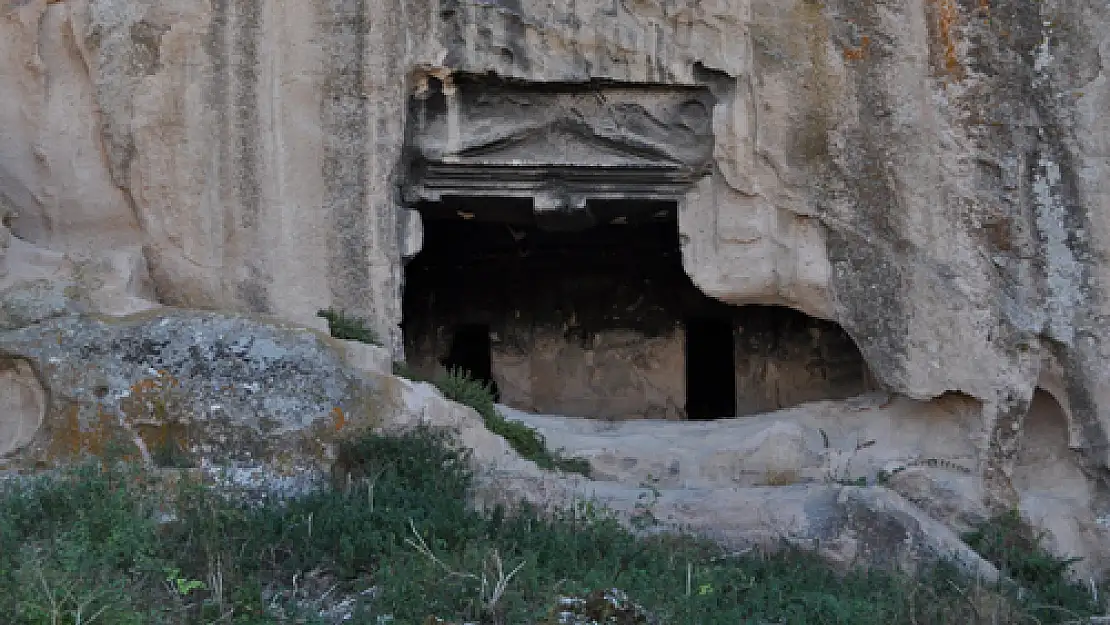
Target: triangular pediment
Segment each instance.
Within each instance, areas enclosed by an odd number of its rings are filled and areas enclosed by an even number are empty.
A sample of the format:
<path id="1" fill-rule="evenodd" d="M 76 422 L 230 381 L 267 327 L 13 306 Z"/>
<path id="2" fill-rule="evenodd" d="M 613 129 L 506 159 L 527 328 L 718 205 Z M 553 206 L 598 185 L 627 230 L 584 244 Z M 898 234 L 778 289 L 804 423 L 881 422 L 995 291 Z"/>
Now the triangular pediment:
<path id="1" fill-rule="evenodd" d="M 669 158 L 648 148 L 624 144 L 594 135 L 581 133 L 559 126 L 547 126 L 533 129 L 521 134 L 465 149 L 450 157 L 450 161 L 461 164 L 482 165 L 544 167 L 672 167 L 680 165 Z"/>

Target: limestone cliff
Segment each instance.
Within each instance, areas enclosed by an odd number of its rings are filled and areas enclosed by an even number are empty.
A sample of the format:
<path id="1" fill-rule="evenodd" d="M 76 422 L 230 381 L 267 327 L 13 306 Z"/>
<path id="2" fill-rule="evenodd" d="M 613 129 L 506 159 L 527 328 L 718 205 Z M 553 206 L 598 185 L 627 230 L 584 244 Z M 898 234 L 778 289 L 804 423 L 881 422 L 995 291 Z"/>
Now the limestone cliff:
<path id="1" fill-rule="evenodd" d="M 1089 474 L 1101 477 L 1110 458 L 1110 342 L 1106 340 L 1110 238 L 1110 6 L 1099 0 L 908 0 L 896 3 L 841 0 L 582 0 L 554 3 L 531 0 L 189 0 L 2 0 L 0 21 L 0 213 L 11 212 L 10 231 L 21 241 L 61 252 L 141 248 L 158 300 L 164 304 L 261 312 L 303 322 L 328 303 L 368 316 L 399 352 L 403 262 L 421 248 L 421 223 L 404 194 L 412 96 L 437 81 L 449 95 L 463 77 L 487 76 L 513 85 L 616 85 L 706 90 L 712 149 L 705 170 L 683 193 L 678 218 L 684 269 L 703 292 L 728 304 L 782 304 L 839 324 L 852 337 L 882 387 L 921 401 L 955 391 L 977 399 L 982 415 L 971 428 L 981 473 L 997 496 L 1012 502 L 1011 478 L 1034 393 L 1040 387 L 1060 404 L 1067 421 L 1066 447 L 1082 450 Z M 448 137 L 472 131 L 447 123 Z"/>

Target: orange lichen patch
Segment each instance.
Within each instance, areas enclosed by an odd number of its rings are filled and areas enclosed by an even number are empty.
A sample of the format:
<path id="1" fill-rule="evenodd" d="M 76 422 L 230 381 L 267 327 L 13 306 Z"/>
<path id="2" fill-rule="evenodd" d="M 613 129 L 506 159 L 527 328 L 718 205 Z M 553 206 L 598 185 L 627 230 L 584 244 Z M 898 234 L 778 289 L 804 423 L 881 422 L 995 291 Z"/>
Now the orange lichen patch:
<path id="1" fill-rule="evenodd" d="M 934 51 L 935 64 L 940 72 L 959 78 L 963 75 L 964 69 L 959 59 L 958 52 L 959 25 L 960 19 L 958 0 L 929 0 L 929 10 L 931 17 L 929 26 L 935 46 Z M 986 3 L 981 1 L 977 11 L 981 11 Z"/>
<path id="2" fill-rule="evenodd" d="M 854 48 L 845 48 L 843 53 L 845 60 L 852 61 L 860 61 L 866 56 L 870 43 L 870 38 L 866 35 L 861 38 L 859 46 Z"/>
<path id="3" fill-rule="evenodd" d="M 950 72 L 958 69 L 959 65 L 956 48 L 956 42 L 953 30 L 958 21 L 958 10 L 955 0 L 938 0 L 938 30 L 944 52 L 945 66 Z"/>
<path id="4" fill-rule="evenodd" d="M 193 442 L 188 426 L 185 399 L 180 390 L 180 381 L 164 370 L 158 370 L 154 377 L 141 379 L 130 386 L 130 393 L 120 406 L 126 425 L 136 432 L 155 462 L 162 465 L 189 462 L 189 451 Z"/>
<path id="5" fill-rule="evenodd" d="M 132 394 L 143 394 L 158 391 L 162 391 L 179 387 L 181 382 L 164 370 L 158 370 L 155 378 L 146 378 L 137 382 L 130 387 Z"/>
<path id="6" fill-rule="evenodd" d="M 79 417 L 79 407 L 75 404 L 66 408 L 59 420 L 59 427 L 52 435 L 49 453 L 51 457 L 71 457 L 79 455 L 83 446 L 82 433 Z"/>
<path id="7" fill-rule="evenodd" d="M 378 397 L 369 395 L 354 400 L 345 408 L 337 406 L 331 409 L 327 416 L 316 419 L 311 426 L 303 431 L 293 445 L 299 448 L 302 457 L 321 459 L 329 459 L 334 446 L 341 441 L 354 439 L 371 431 L 380 424 L 375 415 L 380 414 L 382 410 Z"/>
<path id="8" fill-rule="evenodd" d="M 120 405 L 125 415 L 130 421 L 138 421 L 162 423 L 167 420 L 182 416 L 181 396 L 179 390 L 180 382 L 166 371 L 160 369 L 153 378 L 145 378 L 131 385 L 129 397 Z"/>
<path id="9" fill-rule="evenodd" d="M 74 404 L 66 408 L 56 421 L 52 431 L 47 453 L 51 460 L 73 459 L 91 455 L 101 457 L 111 456 L 126 461 L 137 461 L 140 457 L 134 445 L 123 433 L 116 418 L 98 406 L 94 419 L 87 423 L 82 422 L 79 405 Z"/>

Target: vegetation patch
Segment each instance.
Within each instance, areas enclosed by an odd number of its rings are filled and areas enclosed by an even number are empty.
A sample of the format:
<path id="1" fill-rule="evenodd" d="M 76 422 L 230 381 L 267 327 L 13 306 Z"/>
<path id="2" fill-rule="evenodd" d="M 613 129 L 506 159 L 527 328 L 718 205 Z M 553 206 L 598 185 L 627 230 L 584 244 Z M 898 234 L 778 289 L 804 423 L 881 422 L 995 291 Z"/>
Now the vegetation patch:
<path id="1" fill-rule="evenodd" d="M 393 371 L 396 375 L 419 381 L 429 382 L 436 386 L 446 398 L 473 408 L 482 418 L 487 429 L 491 432 L 505 438 L 512 448 L 524 458 L 533 461 L 541 468 L 550 470 L 557 469 L 590 477 L 590 466 L 587 460 L 580 458 L 568 458 L 548 448 L 544 436 L 525 424 L 505 419 L 496 409 L 493 393 L 488 383 L 474 380 L 462 369 L 452 369 L 439 378 L 429 379 L 416 374 L 402 364 L 396 364 Z"/>
<path id="2" fill-rule="evenodd" d="M 1094 612 L 1100 607 L 1087 587 L 1068 578 L 1068 569 L 1082 558 L 1063 558 L 1053 555 L 1044 547 L 1044 535 L 1033 532 L 1022 520 L 1015 509 L 988 520 L 963 536 L 965 542 L 1022 588 L 1023 593 L 1029 596 L 1029 614 L 1042 622 L 1052 622 L 1051 618 L 1064 614 L 1075 619 Z"/>
<path id="3" fill-rule="evenodd" d="M 382 344 L 379 338 L 363 317 L 347 316 L 345 312 L 331 308 L 317 311 L 317 316 L 324 319 L 328 322 L 330 337 L 345 340 L 351 340 L 378 346 Z"/>
<path id="4" fill-rule="evenodd" d="M 736 624 L 740 623 L 843 624 L 1058 623 L 1094 612 L 1090 604 L 1058 603 L 1051 593 L 1027 597 L 963 579 L 943 565 L 919 580 L 876 569 L 839 571 L 813 556 L 798 551 L 730 553 L 709 542 L 675 535 L 638 539 L 604 511 L 586 503 L 552 515 L 524 506 L 510 514 L 501 508 L 481 513 L 466 505 L 473 484 L 467 452 L 454 449 L 444 432 L 422 429 L 397 437 L 370 436 L 342 444 L 341 468 L 332 487 L 292 501 L 243 501 L 180 475 L 168 481 L 127 464 L 91 464 L 33 480 L 0 482 L 0 613 L 10 625 L 271 624 L 318 625 L 336 623 L 419 625 L 433 622 L 555 625 L 566 611 L 600 623 Z M 1038 580 L 1060 572 L 1037 568 Z"/>

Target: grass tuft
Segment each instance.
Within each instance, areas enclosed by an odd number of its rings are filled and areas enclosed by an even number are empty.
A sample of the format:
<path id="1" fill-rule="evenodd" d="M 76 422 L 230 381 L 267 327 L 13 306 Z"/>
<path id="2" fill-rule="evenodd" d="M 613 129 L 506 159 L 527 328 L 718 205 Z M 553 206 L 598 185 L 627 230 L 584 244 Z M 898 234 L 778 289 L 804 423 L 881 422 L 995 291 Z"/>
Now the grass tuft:
<path id="1" fill-rule="evenodd" d="M 345 340 L 351 340 L 378 346 L 382 345 L 381 341 L 365 319 L 360 317 L 348 316 L 342 311 L 330 308 L 317 311 L 317 316 L 323 318 L 328 322 L 330 337 Z"/>
<path id="2" fill-rule="evenodd" d="M 1017 510 L 1011 510 L 984 522 L 962 537 L 966 543 L 999 569 L 1001 573 L 1021 586 L 1028 595 L 1029 608 L 1031 615 L 1041 620 L 1063 613 L 1081 616 L 1096 611 L 1099 607 L 1087 588 L 1069 578 L 1069 568 L 1082 559 L 1077 557 L 1063 558 L 1051 554 L 1044 545 L 1044 534 L 1035 533 L 1021 519 Z"/>
<path id="3" fill-rule="evenodd" d="M 524 458 L 533 461 L 541 468 L 550 470 L 555 469 L 590 476 L 590 463 L 581 458 L 568 458 L 548 448 L 544 437 L 534 429 L 522 423 L 507 420 L 497 411 L 492 390 L 489 384 L 473 379 L 462 369 L 452 369 L 439 378 L 427 379 L 417 375 L 403 365 L 399 364 L 393 368 L 396 375 L 419 381 L 427 381 L 435 385 L 446 398 L 473 408 L 481 416 L 486 427 L 489 431 L 505 438 L 512 448 Z"/>

